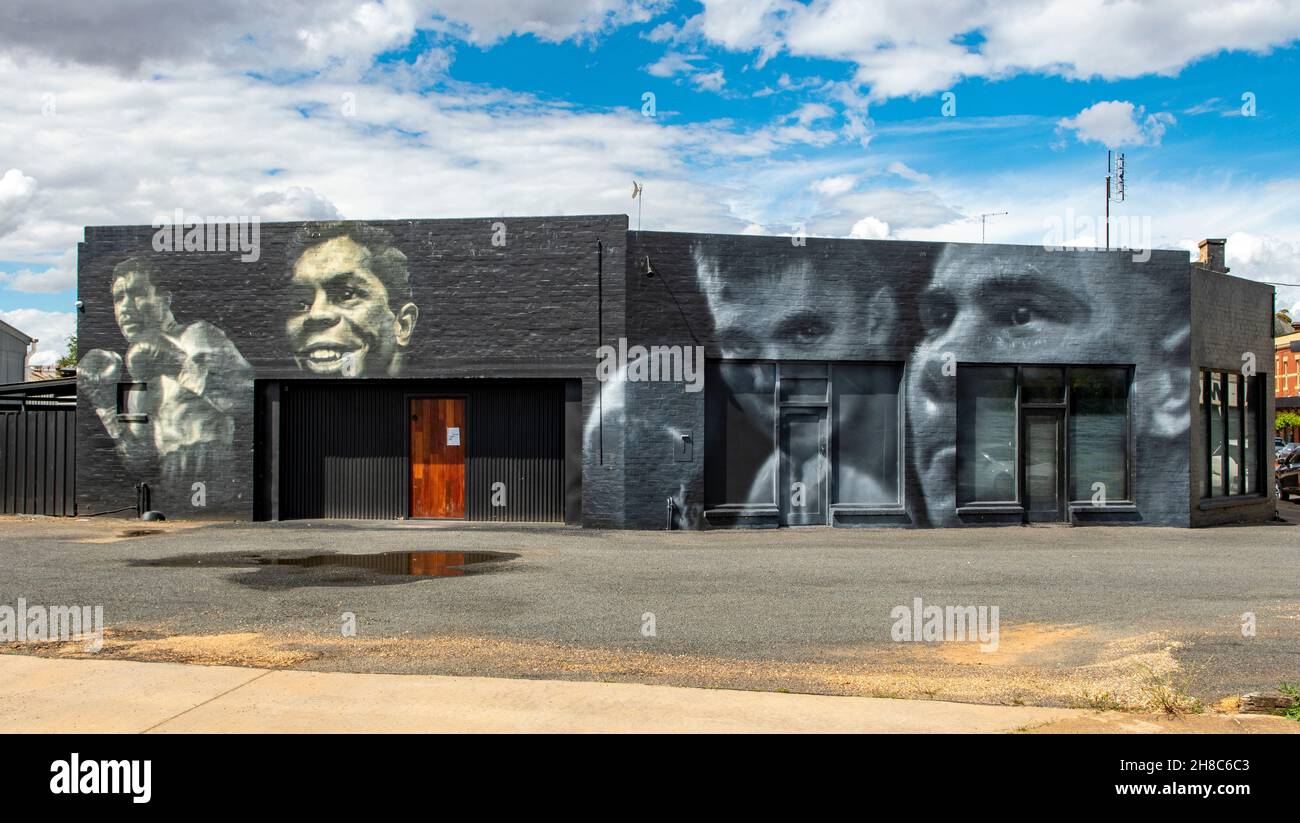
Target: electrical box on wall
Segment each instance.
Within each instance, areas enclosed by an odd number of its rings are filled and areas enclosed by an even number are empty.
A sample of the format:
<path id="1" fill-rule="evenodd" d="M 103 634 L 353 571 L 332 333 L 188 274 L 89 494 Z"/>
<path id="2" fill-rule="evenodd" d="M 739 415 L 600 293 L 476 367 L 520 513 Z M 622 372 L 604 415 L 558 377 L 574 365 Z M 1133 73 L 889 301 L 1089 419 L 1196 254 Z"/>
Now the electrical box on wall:
<path id="1" fill-rule="evenodd" d="M 681 432 L 674 435 L 674 457 L 676 462 L 689 462 L 693 461 L 693 440 L 691 432 Z"/>

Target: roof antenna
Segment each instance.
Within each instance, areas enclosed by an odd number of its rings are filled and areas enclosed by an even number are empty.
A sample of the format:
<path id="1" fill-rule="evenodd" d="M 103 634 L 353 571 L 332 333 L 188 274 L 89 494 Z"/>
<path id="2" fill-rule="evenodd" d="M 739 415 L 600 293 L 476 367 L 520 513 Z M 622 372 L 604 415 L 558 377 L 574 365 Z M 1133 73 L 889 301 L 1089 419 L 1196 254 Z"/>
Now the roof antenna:
<path id="1" fill-rule="evenodd" d="M 984 213 L 980 215 L 981 225 L 981 243 L 986 243 L 986 218 L 992 216 L 999 216 L 1008 215 L 1007 210 L 1002 212 L 990 213 Z"/>
<path id="2" fill-rule="evenodd" d="M 638 200 L 638 210 L 637 231 L 638 235 L 641 228 L 641 210 L 643 185 L 634 180 L 632 186 L 632 199 Z"/>

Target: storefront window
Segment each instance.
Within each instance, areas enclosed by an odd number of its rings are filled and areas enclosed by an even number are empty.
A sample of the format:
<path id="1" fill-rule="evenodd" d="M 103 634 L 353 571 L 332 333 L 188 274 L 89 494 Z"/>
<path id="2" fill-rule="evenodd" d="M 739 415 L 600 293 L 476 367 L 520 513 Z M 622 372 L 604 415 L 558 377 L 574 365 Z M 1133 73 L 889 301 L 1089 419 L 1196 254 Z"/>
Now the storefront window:
<path id="1" fill-rule="evenodd" d="M 902 364 L 716 361 L 709 363 L 706 384 L 706 501 L 709 506 L 777 506 L 775 492 L 782 465 L 830 484 L 830 500 L 822 496 L 816 514 L 828 514 L 827 503 L 863 506 L 898 505 L 901 501 L 900 393 Z M 804 439 L 775 441 L 777 427 L 811 418 L 829 426 Z"/>
<path id="2" fill-rule="evenodd" d="M 770 363 L 723 363 L 711 363 L 706 377 L 707 434 L 706 498 L 713 504 L 775 505 L 775 365 Z"/>
<path id="3" fill-rule="evenodd" d="M 1070 399 L 1068 433 L 1070 476 L 1070 499 L 1074 501 L 1093 500 L 1100 491 L 1108 501 L 1129 500 L 1128 477 L 1128 406 L 1129 372 L 1127 368 L 1089 368 L 1077 367 L 1070 370 Z"/>
<path id="4" fill-rule="evenodd" d="M 899 391 L 903 369 L 897 365 L 833 364 L 834 486 L 833 503 L 874 505 L 898 503 L 900 499 L 899 466 Z"/>
<path id="5" fill-rule="evenodd" d="M 1211 496 L 1224 496 L 1226 491 L 1224 480 L 1224 466 L 1226 458 L 1225 431 L 1222 396 L 1222 373 L 1209 372 L 1209 390 L 1207 394 L 1209 425 L 1210 425 L 1209 442 L 1210 480 Z"/>
<path id="6" fill-rule="evenodd" d="M 958 472 L 957 496 L 959 504 L 1015 501 L 1017 497 L 1016 427 L 1017 423 L 1016 367 L 960 366 L 958 370 L 958 425 L 957 448 Z"/>
<path id="7" fill-rule="evenodd" d="M 1234 371 L 1203 371 L 1201 377 L 1201 408 L 1204 424 L 1202 431 L 1206 463 L 1202 469 L 1201 497 L 1215 497 L 1258 494 L 1260 490 L 1262 420 L 1261 378 L 1257 376 L 1246 377 Z"/>
<path id="8" fill-rule="evenodd" d="M 1259 439 L 1258 418 L 1259 378 L 1252 376 L 1244 379 L 1246 389 L 1244 394 L 1245 406 L 1245 424 L 1242 435 L 1244 444 L 1245 494 L 1255 494 L 1259 492 L 1258 445 Z"/>

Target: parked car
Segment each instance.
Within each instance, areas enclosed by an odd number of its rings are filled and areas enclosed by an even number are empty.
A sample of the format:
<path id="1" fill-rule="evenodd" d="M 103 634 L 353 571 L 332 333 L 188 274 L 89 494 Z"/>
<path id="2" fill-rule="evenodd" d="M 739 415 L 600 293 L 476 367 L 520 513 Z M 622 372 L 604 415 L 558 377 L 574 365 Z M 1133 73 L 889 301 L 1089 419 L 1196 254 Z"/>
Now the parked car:
<path id="1" fill-rule="evenodd" d="M 1293 496 L 1300 496 L 1300 450 L 1292 450 L 1286 459 L 1279 461 L 1275 468 L 1275 489 L 1278 499 L 1284 501 L 1288 500 Z"/>
<path id="2" fill-rule="evenodd" d="M 1277 460 L 1279 463 L 1287 460 L 1298 451 L 1300 451 L 1300 444 L 1292 443 L 1286 443 L 1277 453 Z"/>

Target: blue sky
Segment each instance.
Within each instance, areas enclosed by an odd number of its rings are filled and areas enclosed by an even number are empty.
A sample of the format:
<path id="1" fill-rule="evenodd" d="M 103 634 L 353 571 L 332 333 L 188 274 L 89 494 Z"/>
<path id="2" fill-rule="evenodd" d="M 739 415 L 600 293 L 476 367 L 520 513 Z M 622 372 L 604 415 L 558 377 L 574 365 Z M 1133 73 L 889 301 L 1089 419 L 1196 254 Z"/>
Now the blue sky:
<path id="1" fill-rule="evenodd" d="M 217 0 L 190 9 L 147 0 L 110 13 L 92 0 L 71 0 L 55 12 L 36 0 L 16 0 L 16 14 L 0 31 L 0 82 L 15 110 L 0 123 L 0 317 L 41 339 L 39 360 L 52 360 L 74 327 L 75 246 L 85 225 L 148 222 L 181 208 L 194 215 L 256 214 L 263 220 L 636 212 L 628 194 L 633 176 L 646 184 L 644 226 L 651 229 L 978 241 L 981 212 L 1009 212 L 988 221 L 989 241 L 1042 244 L 1053 220 L 1101 214 L 1107 147 L 1126 152 L 1129 196 L 1113 213 L 1138 228 L 1144 245 L 1191 249 L 1202 236 L 1227 236 L 1234 274 L 1300 285 L 1300 160 L 1295 78 L 1300 77 L 1300 3 L 1226 0 L 1200 11 L 1174 1 L 1031 0 L 1011 5 L 982 0 L 884 0 L 869 7 L 847 0 L 712 0 L 674 4 L 652 0 L 290 0 L 273 14 L 243 0 Z M 1300 286 L 1280 289 L 1280 305 L 1300 304 Z M 1085 222 L 1068 240 L 1095 244 Z M 943 116 L 943 94 L 955 95 L 955 116 Z M 655 95 L 654 117 L 643 116 L 646 92 Z M 1253 116 L 1242 116 L 1245 94 L 1254 95 Z"/>

